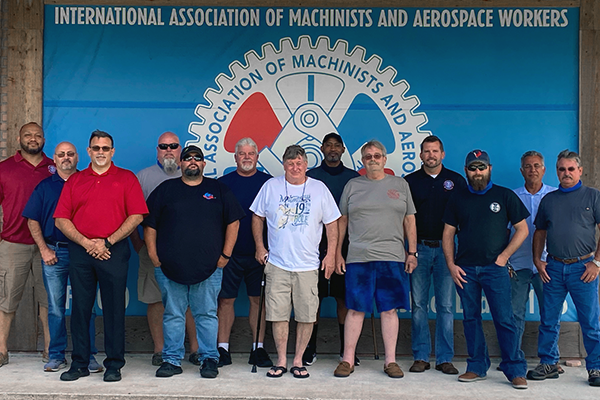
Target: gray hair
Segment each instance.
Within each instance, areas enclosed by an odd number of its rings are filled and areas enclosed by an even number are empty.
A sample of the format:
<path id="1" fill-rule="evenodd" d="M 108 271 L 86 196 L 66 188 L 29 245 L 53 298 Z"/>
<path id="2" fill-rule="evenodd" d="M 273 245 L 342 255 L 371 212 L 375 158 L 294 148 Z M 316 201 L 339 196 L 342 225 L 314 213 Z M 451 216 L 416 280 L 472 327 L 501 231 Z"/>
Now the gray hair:
<path id="1" fill-rule="evenodd" d="M 577 164 L 578 167 L 581 167 L 581 160 L 579 155 L 575 152 L 565 149 L 558 154 L 557 161 L 557 168 L 558 166 L 558 162 L 562 159 L 569 159 L 574 160 Z"/>
<path id="2" fill-rule="evenodd" d="M 256 143 L 255 143 L 252 138 L 246 137 L 241 139 L 236 143 L 235 148 L 235 152 L 237 153 L 240 147 L 247 145 L 251 146 L 255 149 L 256 153 L 258 153 L 258 149 Z"/>
<path id="3" fill-rule="evenodd" d="M 293 160 L 299 157 L 300 155 L 307 163 L 308 159 L 307 158 L 305 149 L 298 145 L 294 144 L 287 147 L 284 153 L 283 158 L 283 162 L 287 161 L 288 160 Z"/>
<path id="4" fill-rule="evenodd" d="M 374 147 L 378 149 L 382 152 L 382 156 L 385 157 L 387 156 L 387 152 L 385 147 L 380 141 L 376 140 L 373 139 L 364 144 L 361 149 L 361 157 L 364 157 L 367 148 L 372 147 Z"/>
<path id="5" fill-rule="evenodd" d="M 525 152 L 521 157 L 521 168 L 523 168 L 525 158 L 530 157 L 538 157 L 540 158 L 542 162 L 542 166 L 544 166 L 544 159 L 543 155 L 539 152 L 534 150 L 532 150 Z"/>

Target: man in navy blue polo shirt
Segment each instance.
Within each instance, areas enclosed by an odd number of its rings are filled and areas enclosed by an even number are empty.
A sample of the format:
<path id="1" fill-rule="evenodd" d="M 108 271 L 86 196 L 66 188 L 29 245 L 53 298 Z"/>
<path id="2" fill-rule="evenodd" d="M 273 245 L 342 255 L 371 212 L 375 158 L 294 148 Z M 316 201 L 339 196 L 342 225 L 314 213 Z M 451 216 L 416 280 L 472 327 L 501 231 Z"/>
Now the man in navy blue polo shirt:
<path id="1" fill-rule="evenodd" d="M 443 144 L 439 138 L 433 135 L 425 138 L 421 145 L 420 157 L 423 163 L 421 169 L 404 177 L 409 184 L 416 210 L 418 265 L 410 276 L 412 299 L 412 347 L 414 362 L 409 372 L 421 372 L 430 369 L 429 357 L 431 353 L 431 342 L 429 326 L 429 294 L 432 277 L 433 281 L 436 310 L 436 321 L 435 344 L 436 369 L 446 374 L 457 374 L 458 370 L 452 364 L 454 353 L 454 315 L 452 310 L 454 287 L 453 281 L 446 264 L 442 249 L 442 236 L 444 225 L 442 218 L 447 202 L 452 194 L 466 187 L 465 179 L 459 174 L 444 167 L 442 163 L 445 156 Z"/>
<path id="2" fill-rule="evenodd" d="M 48 320 L 50 333 L 49 360 L 44 366 L 45 372 L 55 372 L 66 367 L 65 349 L 67 345 L 67 334 L 65 320 L 65 309 L 69 271 L 68 239 L 55 225 L 53 215 L 65 182 L 73 174 L 77 171 L 78 156 L 75 146 L 68 142 L 63 142 L 57 145 L 53 158 L 56 166 L 56 173 L 40 182 L 34 190 L 26 205 L 22 215 L 28 219 L 28 226 L 32 236 L 41 253 L 44 284 L 48 295 Z M 96 362 L 94 356 L 97 352 L 95 345 L 95 312 L 92 316 L 90 324 L 91 354 L 88 369 L 92 372 L 101 372 L 104 368 Z"/>

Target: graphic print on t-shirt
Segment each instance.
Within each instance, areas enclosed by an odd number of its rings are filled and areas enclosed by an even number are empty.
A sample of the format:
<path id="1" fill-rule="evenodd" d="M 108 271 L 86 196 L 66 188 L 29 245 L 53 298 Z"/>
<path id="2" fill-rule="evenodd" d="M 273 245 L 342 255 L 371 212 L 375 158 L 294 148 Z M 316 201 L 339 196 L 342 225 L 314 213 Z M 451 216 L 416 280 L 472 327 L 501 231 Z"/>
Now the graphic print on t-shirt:
<path id="1" fill-rule="evenodd" d="M 288 227 L 293 230 L 299 230 L 300 232 L 304 232 L 304 228 L 308 225 L 308 220 L 310 215 L 311 203 L 311 196 L 308 194 L 300 196 L 296 195 L 280 195 L 279 206 L 277 212 L 277 226 L 280 230 Z"/>

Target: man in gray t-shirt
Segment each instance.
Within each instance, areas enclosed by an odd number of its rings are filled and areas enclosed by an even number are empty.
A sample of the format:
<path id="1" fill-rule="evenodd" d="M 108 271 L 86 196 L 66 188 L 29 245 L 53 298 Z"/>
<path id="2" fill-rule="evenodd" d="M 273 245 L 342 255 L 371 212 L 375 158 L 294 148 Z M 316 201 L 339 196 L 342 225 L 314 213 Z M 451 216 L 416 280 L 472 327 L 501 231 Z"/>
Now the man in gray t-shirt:
<path id="1" fill-rule="evenodd" d="M 581 161 L 577 153 L 565 150 L 558 155 L 557 166 L 557 173 L 560 183 L 558 190 L 547 194 L 541 201 L 535 221 L 536 230 L 533 239 L 533 261 L 544 283 L 542 308 L 538 342 L 539 365 L 527 374 L 527 379 L 540 380 L 559 377 L 557 365 L 559 360 L 558 339 L 560 328 L 560 318 L 566 294 L 570 294 L 577 311 L 578 318 L 582 331 L 584 345 L 587 353 L 586 366 L 588 373 L 588 381 L 591 386 L 600 386 L 600 311 L 598 291 L 598 277 L 600 269 L 600 242 L 595 242 L 595 228 L 600 225 L 600 192 L 593 188 L 583 186 L 580 180 L 582 173 Z M 548 253 L 546 263 L 540 259 L 546 243 Z"/>
<path id="2" fill-rule="evenodd" d="M 355 350 L 366 312 L 371 312 L 374 299 L 381 317 L 383 338 L 386 351 L 384 370 L 391 378 L 403 377 L 403 372 L 395 361 L 395 351 L 399 326 L 397 308 L 409 309 L 409 281 L 407 273 L 411 273 L 417 266 L 417 253 L 415 208 L 408 184 L 403 178 L 387 175 L 384 168 L 387 159 L 385 147 L 375 139 L 365 144 L 360 150 L 367 175 L 352 179 L 345 186 L 340 202 L 341 217 L 339 224 L 340 232 L 336 260 L 336 273 L 346 273 L 346 305 L 348 309 L 345 324 L 345 340 L 343 358 L 333 374 L 338 377 L 347 377 L 353 372 Z M 341 253 L 341 247 L 347 227 L 349 236 L 349 249 L 346 263 Z M 405 234 L 408 244 L 408 251 L 405 255 L 404 244 Z"/>

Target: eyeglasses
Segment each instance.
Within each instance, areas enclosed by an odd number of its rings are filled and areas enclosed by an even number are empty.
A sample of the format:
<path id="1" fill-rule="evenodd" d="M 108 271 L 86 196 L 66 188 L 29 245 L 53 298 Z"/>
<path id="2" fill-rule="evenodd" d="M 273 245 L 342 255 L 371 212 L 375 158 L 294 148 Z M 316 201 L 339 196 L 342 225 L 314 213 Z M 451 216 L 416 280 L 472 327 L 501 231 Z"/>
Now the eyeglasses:
<path id="1" fill-rule="evenodd" d="M 66 156 L 70 157 L 74 157 L 76 153 L 72 151 L 68 151 L 70 152 L 62 152 L 54 154 L 59 158 L 62 158 Z"/>
<path id="2" fill-rule="evenodd" d="M 99 146 L 95 145 L 97 146 L 90 146 L 90 149 L 94 152 L 98 152 L 101 150 L 104 152 L 108 152 L 113 148 L 109 146 Z"/>
<path id="3" fill-rule="evenodd" d="M 557 168 L 559 172 L 564 172 L 568 170 L 569 172 L 573 172 L 578 168 L 572 167 L 567 167 L 569 168 L 562 167 L 558 167 L 560 168 Z"/>
<path id="4" fill-rule="evenodd" d="M 157 145 L 160 150 L 166 150 L 169 148 L 173 150 L 176 150 L 181 145 L 178 143 L 172 143 L 168 144 L 164 143 L 161 143 Z"/>
<path id="5" fill-rule="evenodd" d="M 378 153 L 372 155 L 370 154 L 368 154 L 364 156 L 363 155 L 363 159 L 368 161 L 372 159 L 379 160 L 383 158 L 383 155 Z"/>
<path id="6" fill-rule="evenodd" d="M 488 167 L 488 166 L 481 164 L 477 164 L 479 165 L 470 165 L 466 168 L 470 171 L 472 171 L 472 172 L 477 170 L 482 171 L 486 170 Z"/>
<path id="7" fill-rule="evenodd" d="M 198 162 L 203 161 L 203 157 L 201 156 L 191 156 L 191 155 L 183 158 L 183 161 L 188 162 L 192 161 L 193 158 L 193 160 Z"/>

